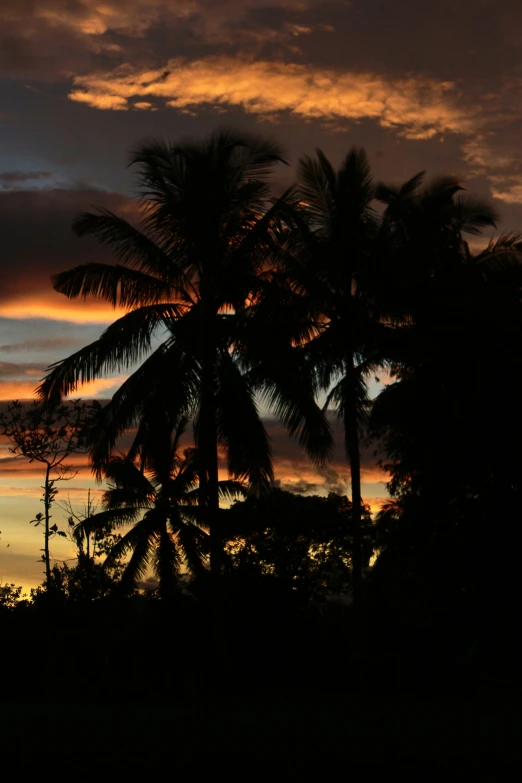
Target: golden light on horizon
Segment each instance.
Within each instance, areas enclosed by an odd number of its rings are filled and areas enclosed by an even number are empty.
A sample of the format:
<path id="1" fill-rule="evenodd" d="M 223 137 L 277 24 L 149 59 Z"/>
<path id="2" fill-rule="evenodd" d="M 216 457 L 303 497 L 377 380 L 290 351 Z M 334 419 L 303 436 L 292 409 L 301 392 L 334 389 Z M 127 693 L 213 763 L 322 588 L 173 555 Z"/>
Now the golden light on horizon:
<path id="1" fill-rule="evenodd" d="M 71 300 L 58 293 L 49 292 L 49 294 L 43 294 L 14 298 L 8 301 L 0 303 L 0 317 L 23 320 L 40 318 L 56 321 L 64 321 L 76 324 L 93 324 L 108 325 L 126 313 L 126 309 L 119 307 L 114 307 L 109 304 L 92 299 L 85 300 L 81 299 Z"/>

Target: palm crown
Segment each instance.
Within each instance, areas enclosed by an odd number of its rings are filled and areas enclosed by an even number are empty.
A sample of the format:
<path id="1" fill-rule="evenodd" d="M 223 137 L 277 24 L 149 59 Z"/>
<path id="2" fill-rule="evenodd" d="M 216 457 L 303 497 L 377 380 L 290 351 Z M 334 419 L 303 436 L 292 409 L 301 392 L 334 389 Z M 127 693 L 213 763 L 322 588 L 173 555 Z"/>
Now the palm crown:
<path id="1" fill-rule="evenodd" d="M 290 243 L 290 251 L 283 263 L 293 289 L 301 292 L 310 305 L 310 317 L 317 326 L 306 347 L 309 360 L 316 370 L 318 385 L 329 391 L 327 406 L 332 405 L 342 419 L 346 451 L 350 465 L 353 507 L 353 565 L 354 599 L 359 602 L 362 563 L 361 554 L 361 491 L 359 443 L 359 424 L 365 414 L 368 401 L 365 377 L 371 366 L 369 344 L 374 323 L 368 289 L 368 271 L 372 264 L 378 227 L 377 217 L 372 208 L 374 189 L 367 159 L 363 150 L 351 149 L 337 171 L 321 150 L 317 150 L 316 158 L 305 157 L 300 160 L 300 178 L 292 218 L 295 231 Z"/>
<path id="2" fill-rule="evenodd" d="M 77 526 L 84 532 L 90 533 L 98 529 L 130 527 L 112 549 L 104 565 L 109 566 L 130 554 L 121 578 L 121 588 L 126 592 L 132 591 L 150 566 L 158 580 L 161 597 L 171 597 L 180 586 L 180 577 L 184 572 L 196 577 L 205 571 L 209 552 L 209 537 L 201 507 L 199 489 L 201 465 L 197 450 L 193 448 L 180 449 L 180 440 L 186 424 L 181 421 L 172 437 L 165 428 L 162 439 L 156 441 L 154 451 L 146 461 L 139 464 L 132 458 L 133 448 L 124 456 L 113 456 L 104 469 L 104 475 L 108 481 L 108 487 L 103 496 L 104 510 L 88 518 Z M 242 494 L 245 490 L 239 482 L 221 481 L 218 485 L 219 497 L 229 500 Z"/>
<path id="3" fill-rule="evenodd" d="M 196 445 L 201 456 L 201 500 L 215 517 L 218 506 L 218 447 L 224 453 L 231 473 L 258 487 L 266 487 L 273 478 L 269 440 L 258 413 L 255 392 L 262 386 L 279 414 L 306 447 L 323 457 L 330 445 L 329 430 L 314 401 L 314 384 L 304 384 L 304 376 L 291 372 L 297 361 L 288 347 L 285 364 L 270 359 L 270 347 L 263 343 L 263 325 L 243 316 L 255 297 L 259 280 L 275 247 L 284 197 L 270 204 L 266 177 L 275 163 L 285 160 L 277 143 L 228 131 L 211 136 L 206 142 L 176 145 L 154 142 L 141 145 L 130 161 L 139 166 L 141 228 L 107 211 L 81 215 L 73 226 L 78 235 L 91 234 L 112 247 L 120 263 L 115 265 L 89 264 L 55 276 L 54 288 L 70 297 L 96 295 L 130 310 L 109 327 L 97 341 L 53 366 L 38 391 L 49 401 L 104 373 L 127 368 L 148 356 L 103 409 L 92 453 L 98 472 L 107 464 L 119 436 L 131 427 L 138 427 L 133 449 L 145 459 L 155 443 L 155 433 L 166 425 L 171 431 L 183 415 L 193 419 Z M 152 338 L 160 333 L 164 340 L 152 351 Z M 239 340 L 238 319 L 249 325 Z M 256 372 L 244 373 L 251 362 Z M 242 366 L 237 362 L 240 345 Z"/>

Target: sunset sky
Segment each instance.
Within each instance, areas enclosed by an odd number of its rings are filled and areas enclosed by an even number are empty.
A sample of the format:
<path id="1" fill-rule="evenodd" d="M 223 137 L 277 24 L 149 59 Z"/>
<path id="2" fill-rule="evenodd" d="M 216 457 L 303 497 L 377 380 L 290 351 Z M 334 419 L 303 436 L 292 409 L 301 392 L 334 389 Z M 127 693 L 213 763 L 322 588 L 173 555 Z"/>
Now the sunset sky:
<path id="1" fill-rule="evenodd" d="M 91 239 L 76 239 L 69 227 L 77 212 L 101 205 L 123 214 L 134 211 L 132 171 L 126 168 L 127 154 L 136 142 L 153 135 L 176 139 L 200 136 L 224 124 L 276 136 L 286 147 L 293 162 L 319 145 L 336 164 L 352 144 L 366 147 L 376 179 L 397 183 L 426 168 L 428 175 L 458 174 L 473 193 L 491 198 L 502 218 L 501 229 L 522 230 L 522 163 L 519 153 L 522 112 L 522 4 L 517 0 L 171 0 L 4 0 L 0 3 L 0 400 L 29 398 L 48 365 L 96 338 L 116 314 L 106 305 L 69 301 L 52 290 L 49 275 L 91 260 L 110 260 L 110 254 Z M 2 442 L 0 460 L 0 581 L 34 586 L 41 580 L 39 532 L 27 524 L 40 509 L 40 471 L 13 461 Z M 269 422 L 281 485 L 299 491 L 350 491 L 340 445 L 330 470 L 319 476 L 274 422 Z M 369 453 L 364 455 L 364 496 L 374 504 L 385 495 L 384 478 Z M 94 483 L 83 460 L 66 491 L 79 504 Z M 122 380 L 123 376 L 100 380 L 81 394 L 107 398 Z M 278 168 L 273 187 L 278 191 L 294 179 L 294 167 Z M 71 556 L 67 543 L 52 549 L 57 558 Z"/>

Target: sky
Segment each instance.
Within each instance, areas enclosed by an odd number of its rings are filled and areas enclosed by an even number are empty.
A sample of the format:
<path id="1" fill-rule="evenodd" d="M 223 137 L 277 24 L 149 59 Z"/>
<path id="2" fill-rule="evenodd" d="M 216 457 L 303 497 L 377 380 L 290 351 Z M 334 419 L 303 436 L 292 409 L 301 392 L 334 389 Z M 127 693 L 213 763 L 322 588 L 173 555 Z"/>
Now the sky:
<path id="1" fill-rule="evenodd" d="M 292 165 L 276 169 L 273 182 L 276 192 L 292 182 L 298 157 L 320 147 L 336 164 L 353 145 L 366 147 L 376 180 L 400 182 L 425 169 L 428 176 L 456 174 L 473 194 L 489 198 L 501 217 L 499 230 L 522 230 L 522 161 L 519 154 L 522 113 L 522 4 L 516 0 L 127 0 L 1 0 L 0 11 L 0 401 L 28 398 L 49 365 L 96 338 L 118 314 L 103 303 L 70 301 L 52 290 L 50 275 L 82 263 L 111 260 L 110 252 L 89 238 L 77 239 L 69 228 L 76 213 L 102 206 L 124 215 L 134 212 L 133 173 L 127 166 L 129 151 L 150 136 L 176 140 L 199 137 L 227 125 L 278 138 L 286 148 Z M 41 579 L 39 532 L 28 524 L 40 508 L 41 477 L 36 468 L 13 461 L 4 441 L 0 446 L 0 580 L 34 587 Z M 275 421 L 269 420 L 280 485 L 300 492 L 349 492 L 348 471 L 339 445 L 330 470 L 318 475 Z M 363 454 L 363 493 L 374 507 L 385 495 L 385 475 L 377 469 L 371 451 Z M 63 492 L 80 505 L 94 483 L 85 460 L 79 460 L 77 475 Z M 101 379 L 82 391 L 82 397 L 108 398 L 125 376 Z M 73 553 L 65 541 L 52 554 L 64 560 Z"/>

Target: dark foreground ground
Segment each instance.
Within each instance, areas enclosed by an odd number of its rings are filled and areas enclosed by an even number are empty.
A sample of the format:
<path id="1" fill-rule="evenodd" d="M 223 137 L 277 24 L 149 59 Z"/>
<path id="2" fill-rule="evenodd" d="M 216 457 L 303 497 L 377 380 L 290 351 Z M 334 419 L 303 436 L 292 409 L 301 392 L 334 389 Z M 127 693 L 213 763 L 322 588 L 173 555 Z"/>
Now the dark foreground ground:
<path id="1" fill-rule="evenodd" d="M 104 608 L 78 607 L 13 613 L 0 617 L 1 647 L 0 757 L 6 780 L 34 778 L 80 780 L 86 778 L 175 779 L 312 780 L 387 779 L 394 773 L 420 780 L 506 780 L 517 774 L 522 760 L 521 684 L 516 639 L 509 628 L 490 625 L 477 636 L 475 624 L 467 629 L 454 620 L 423 628 L 402 626 L 395 618 L 368 618 L 361 633 L 356 634 L 349 610 L 335 610 L 326 615 L 283 610 L 228 616 L 221 644 L 221 661 L 215 653 L 216 637 L 205 611 L 175 607 L 113 605 Z"/>
<path id="2" fill-rule="evenodd" d="M 209 697 L 200 697 L 196 703 L 168 705 L 141 701 L 131 705 L 82 704 L 81 700 L 51 700 L 47 706 L 39 702 L 4 702 L 0 722 L 3 764 L 10 762 L 19 775 L 38 769 L 45 780 L 66 774 L 73 780 L 97 769 L 112 774 L 183 773 L 192 777 L 212 773 L 235 779 L 312 777 L 320 779 L 348 778 L 376 773 L 386 776 L 393 771 L 417 773 L 420 779 L 478 778 L 493 781 L 506 780 L 516 773 L 521 760 L 520 692 L 490 689 L 470 698 L 406 698 L 394 703 L 385 701 L 360 704 L 347 693 L 251 692 L 248 699 L 230 696 L 221 707 L 210 704 Z"/>

